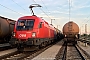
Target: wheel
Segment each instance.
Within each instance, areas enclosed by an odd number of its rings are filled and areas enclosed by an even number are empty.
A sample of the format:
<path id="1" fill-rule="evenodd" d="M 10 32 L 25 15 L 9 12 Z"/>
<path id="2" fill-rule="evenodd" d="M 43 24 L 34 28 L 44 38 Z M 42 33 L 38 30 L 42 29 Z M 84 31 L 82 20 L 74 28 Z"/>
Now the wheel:
<path id="1" fill-rule="evenodd" d="M 24 47 L 20 44 L 17 46 L 17 50 L 20 52 L 23 52 L 24 51 Z"/>
<path id="2" fill-rule="evenodd" d="M 23 52 L 24 50 L 24 48 L 23 47 L 19 47 L 16 49 L 20 52 Z"/>

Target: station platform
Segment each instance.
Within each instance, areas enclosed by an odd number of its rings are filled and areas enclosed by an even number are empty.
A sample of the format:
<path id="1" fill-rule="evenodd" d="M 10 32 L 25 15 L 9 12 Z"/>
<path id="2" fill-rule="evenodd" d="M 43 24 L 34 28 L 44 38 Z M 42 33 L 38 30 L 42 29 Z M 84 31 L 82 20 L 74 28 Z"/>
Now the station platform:
<path id="1" fill-rule="evenodd" d="M 63 41 L 60 41 L 54 45 L 43 52 L 31 60 L 54 60 L 57 54 L 63 43 Z"/>

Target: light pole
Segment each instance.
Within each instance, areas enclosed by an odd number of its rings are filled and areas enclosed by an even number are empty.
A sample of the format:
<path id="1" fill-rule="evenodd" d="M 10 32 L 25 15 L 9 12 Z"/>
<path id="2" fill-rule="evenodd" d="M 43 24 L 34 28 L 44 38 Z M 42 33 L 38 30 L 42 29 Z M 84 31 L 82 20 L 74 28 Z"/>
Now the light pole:
<path id="1" fill-rule="evenodd" d="M 85 34 L 87 34 L 87 24 L 85 24 Z"/>
<path id="2" fill-rule="evenodd" d="M 51 19 L 51 26 L 52 24 L 52 20 L 56 20 L 55 19 Z"/>

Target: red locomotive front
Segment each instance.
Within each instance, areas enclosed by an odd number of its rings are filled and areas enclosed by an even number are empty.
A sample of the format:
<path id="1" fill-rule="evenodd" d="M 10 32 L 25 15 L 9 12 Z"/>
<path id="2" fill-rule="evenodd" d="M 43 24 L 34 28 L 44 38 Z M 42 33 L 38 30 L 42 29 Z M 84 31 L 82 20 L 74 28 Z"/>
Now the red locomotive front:
<path id="1" fill-rule="evenodd" d="M 19 18 L 19 20 L 17 21 L 14 33 L 16 35 L 14 37 L 22 41 L 24 40 L 27 41 L 29 37 L 30 38 L 32 37 L 35 38 L 36 36 L 36 29 L 32 29 L 36 27 L 35 25 L 34 27 L 35 22 L 35 18 L 29 17 L 31 16 L 28 16 L 24 17 Z M 29 18 L 30 18 L 30 19 L 29 20 Z M 38 22 L 37 21 L 37 23 L 38 23 Z"/>

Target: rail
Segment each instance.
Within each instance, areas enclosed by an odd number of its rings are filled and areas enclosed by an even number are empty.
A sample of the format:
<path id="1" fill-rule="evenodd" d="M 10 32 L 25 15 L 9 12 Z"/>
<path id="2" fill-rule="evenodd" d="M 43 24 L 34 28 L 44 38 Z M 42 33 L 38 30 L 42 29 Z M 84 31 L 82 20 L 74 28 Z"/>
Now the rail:
<path id="1" fill-rule="evenodd" d="M 85 57 L 86 55 L 85 56 L 83 55 L 82 54 L 81 50 L 78 49 L 77 46 L 71 43 L 66 43 L 65 41 L 62 47 L 61 47 L 55 58 L 55 60 L 71 60 L 76 59 L 85 60 L 87 58 Z"/>
<path id="2" fill-rule="evenodd" d="M 82 60 L 86 60 L 85 59 L 80 52 L 76 46 L 74 46 L 79 54 L 81 56 Z"/>
<path id="3" fill-rule="evenodd" d="M 66 60 L 67 48 L 67 43 L 65 41 L 64 43 L 57 54 L 55 58 L 55 60 L 61 60 L 59 59 L 63 60 Z"/>

